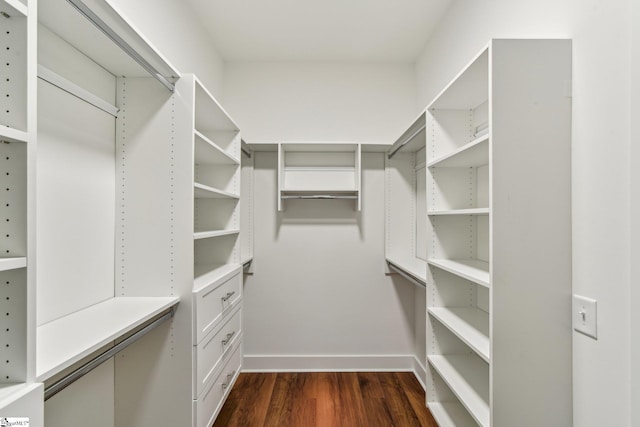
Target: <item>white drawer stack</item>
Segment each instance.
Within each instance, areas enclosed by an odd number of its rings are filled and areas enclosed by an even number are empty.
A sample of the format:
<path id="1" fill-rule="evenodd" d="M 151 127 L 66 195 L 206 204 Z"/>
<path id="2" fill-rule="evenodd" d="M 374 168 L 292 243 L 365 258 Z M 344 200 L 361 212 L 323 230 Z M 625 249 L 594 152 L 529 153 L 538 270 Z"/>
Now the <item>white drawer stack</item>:
<path id="1" fill-rule="evenodd" d="M 238 265 L 209 283 L 204 284 L 193 291 L 194 320 L 193 349 L 193 417 L 195 427 L 211 427 L 241 369 L 242 324 L 241 317 L 242 295 L 242 267 Z"/>

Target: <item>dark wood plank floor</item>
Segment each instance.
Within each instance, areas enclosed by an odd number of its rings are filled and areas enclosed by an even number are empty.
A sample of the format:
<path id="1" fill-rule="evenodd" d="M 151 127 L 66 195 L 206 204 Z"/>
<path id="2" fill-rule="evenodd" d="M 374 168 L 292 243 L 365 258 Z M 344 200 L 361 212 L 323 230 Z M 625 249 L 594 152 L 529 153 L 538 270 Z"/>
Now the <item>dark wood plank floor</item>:
<path id="1" fill-rule="evenodd" d="M 345 373 L 321 372 L 317 373 L 241 373 L 237 380 L 213 427 L 233 426 L 306 427 L 402 427 L 407 426 L 438 427 L 425 405 L 425 393 L 413 373 Z"/>

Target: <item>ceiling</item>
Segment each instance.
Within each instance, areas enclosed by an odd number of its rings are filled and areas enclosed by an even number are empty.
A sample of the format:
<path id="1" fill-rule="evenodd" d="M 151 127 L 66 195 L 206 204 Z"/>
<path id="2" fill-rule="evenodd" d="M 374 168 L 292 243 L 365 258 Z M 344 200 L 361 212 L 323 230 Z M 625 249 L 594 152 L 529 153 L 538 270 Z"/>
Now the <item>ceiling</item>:
<path id="1" fill-rule="evenodd" d="M 298 60 L 339 61 L 378 61 L 413 62 L 423 49 L 430 35 L 452 0 L 185 0 L 190 3 L 211 35 L 220 54 L 226 61 L 285 61 Z"/>

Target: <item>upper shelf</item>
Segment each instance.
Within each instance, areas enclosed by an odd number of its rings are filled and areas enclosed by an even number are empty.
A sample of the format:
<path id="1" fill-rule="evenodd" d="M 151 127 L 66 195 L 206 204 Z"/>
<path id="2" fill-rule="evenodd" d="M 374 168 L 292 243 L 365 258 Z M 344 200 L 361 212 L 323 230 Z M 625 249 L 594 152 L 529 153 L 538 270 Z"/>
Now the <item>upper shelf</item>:
<path id="1" fill-rule="evenodd" d="M 482 51 L 466 68 L 451 81 L 439 95 L 429 104 L 428 109 L 455 109 L 470 110 L 487 101 L 488 97 L 488 86 L 489 82 L 488 73 L 488 48 Z"/>
<path id="2" fill-rule="evenodd" d="M 173 84 L 180 75 L 170 64 L 108 0 L 41 0 L 38 5 L 39 22 L 48 28 L 95 62 L 116 76 L 137 77 L 146 77 L 150 75 L 158 80 L 170 90 L 173 90 Z"/>
<path id="3" fill-rule="evenodd" d="M 180 301 L 178 297 L 116 297 L 63 317 L 38 327 L 37 332 L 36 376 L 38 381 L 45 381 L 63 370 L 80 361 L 102 347 L 125 335 L 155 316 L 169 309 Z"/>
<path id="4" fill-rule="evenodd" d="M 487 165 L 489 161 L 489 135 L 485 134 L 477 138 L 456 150 L 446 155 L 427 163 L 428 168 L 461 167 L 475 167 Z"/>
<path id="5" fill-rule="evenodd" d="M 12 17 L 18 15 L 25 17 L 28 15 L 28 10 L 27 6 L 18 0 L 0 0 L 0 11 L 5 13 Z"/>
<path id="6" fill-rule="evenodd" d="M 213 131 L 229 131 L 238 132 L 239 128 L 237 125 L 216 99 L 194 75 L 195 85 L 195 126 L 200 132 Z"/>

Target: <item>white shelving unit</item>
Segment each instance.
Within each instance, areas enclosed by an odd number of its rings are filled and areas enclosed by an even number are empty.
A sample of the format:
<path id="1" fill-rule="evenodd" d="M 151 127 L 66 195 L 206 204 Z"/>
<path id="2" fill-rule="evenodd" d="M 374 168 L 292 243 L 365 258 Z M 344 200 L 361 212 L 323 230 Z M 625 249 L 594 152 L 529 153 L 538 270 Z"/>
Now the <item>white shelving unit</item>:
<path id="1" fill-rule="evenodd" d="M 385 240 L 385 255 L 390 269 L 399 273 L 420 286 L 426 286 L 426 234 L 425 230 L 426 216 L 426 149 L 425 114 L 423 111 L 395 142 L 385 157 L 386 191 L 385 215 L 386 219 Z"/>
<path id="2" fill-rule="evenodd" d="M 0 334 L 0 344 L 3 362 L 0 366 L 0 415 L 5 416 L 25 416 L 30 418 L 31 426 L 43 427 L 43 386 L 35 381 L 35 288 L 36 284 L 35 263 L 36 259 L 35 242 L 36 230 L 35 203 L 36 185 L 34 177 L 37 145 L 36 136 L 36 66 L 37 1 L 0 0 L 0 61 L 2 65 L 0 73 L 0 172 L 2 189 L 1 206 L 1 226 L 2 244 L 0 258 L 0 313 L 3 319 Z"/>
<path id="3" fill-rule="evenodd" d="M 570 155 L 571 103 L 563 89 L 571 77 L 571 42 L 564 40 L 493 40 L 427 107 L 426 181 L 427 323 L 427 403 L 440 426 L 571 425 L 571 297 Z M 554 348 L 552 354 L 539 349 Z M 531 411 L 531 402 L 537 402 L 535 410 Z"/>
<path id="4" fill-rule="evenodd" d="M 284 200 L 337 199 L 350 199 L 355 201 L 356 210 L 361 211 L 361 144 L 345 143 L 325 142 L 327 143 L 278 143 L 278 210 L 282 211 L 285 206 Z"/>

